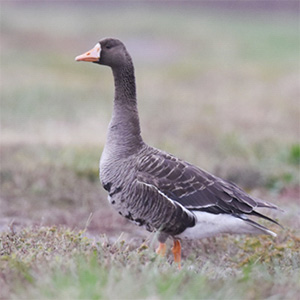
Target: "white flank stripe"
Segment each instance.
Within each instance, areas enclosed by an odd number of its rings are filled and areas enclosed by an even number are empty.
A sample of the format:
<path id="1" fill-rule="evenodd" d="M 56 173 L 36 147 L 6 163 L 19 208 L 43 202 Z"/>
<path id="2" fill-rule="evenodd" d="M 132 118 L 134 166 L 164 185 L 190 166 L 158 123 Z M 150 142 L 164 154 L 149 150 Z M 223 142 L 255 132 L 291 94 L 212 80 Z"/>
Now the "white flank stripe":
<path id="1" fill-rule="evenodd" d="M 151 184 L 146 183 L 139 181 L 141 183 L 149 187 L 151 187 L 155 189 L 160 194 L 165 198 L 171 202 L 174 206 L 180 206 L 183 210 L 184 211 L 189 215 L 193 215 L 193 213 L 187 209 L 181 204 L 178 202 L 174 200 L 173 200 L 166 195 L 155 186 Z"/>

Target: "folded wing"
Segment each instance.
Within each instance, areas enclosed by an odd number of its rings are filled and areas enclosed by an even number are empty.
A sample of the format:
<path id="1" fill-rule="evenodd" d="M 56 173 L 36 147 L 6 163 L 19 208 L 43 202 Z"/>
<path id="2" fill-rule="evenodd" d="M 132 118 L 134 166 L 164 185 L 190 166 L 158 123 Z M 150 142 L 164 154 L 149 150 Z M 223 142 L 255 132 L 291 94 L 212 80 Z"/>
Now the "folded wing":
<path id="1" fill-rule="evenodd" d="M 138 168 L 137 176 L 139 181 L 155 186 L 155 187 L 172 200 L 176 201 L 186 208 L 192 211 L 204 211 L 215 214 L 223 213 L 236 215 L 238 217 L 245 215 L 253 215 L 264 218 L 277 224 L 274 220 L 255 211 L 254 208 L 261 207 L 272 208 L 276 209 L 277 207 L 267 202 L 262 201 L 250 196 L 240 188 L 234 184 L 219 178 L 197 167 L 159 150 L 154 149 L 151 153 L 141 159 Z"/>

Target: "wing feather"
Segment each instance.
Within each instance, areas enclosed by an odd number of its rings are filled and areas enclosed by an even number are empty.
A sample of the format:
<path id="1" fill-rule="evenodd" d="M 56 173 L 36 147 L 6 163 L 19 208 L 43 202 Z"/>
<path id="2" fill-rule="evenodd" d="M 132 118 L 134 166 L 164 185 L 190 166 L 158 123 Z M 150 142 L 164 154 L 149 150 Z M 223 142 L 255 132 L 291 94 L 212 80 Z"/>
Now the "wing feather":
<path id="1" fill-rule="evenodd" d="M 164 152 L 151 148 L 150 154 L 148 153 L 147 157 L 144 156 L 139 163 L 137 173 L 138 180 L 145 183 L 153 185 L 165 195 L 190 210 L 198 210 L 210 212 L 215 214 L 224 213 L 234 214 L 238 215 L 243 214 L 251 214 L 259 216 L 263 216 L 253 210 L 257 207 L 277 208 L 266 202 L 262 202 L 251 197 L 236 185 L 227 181 L 221 179 L 201 169 Z"/>

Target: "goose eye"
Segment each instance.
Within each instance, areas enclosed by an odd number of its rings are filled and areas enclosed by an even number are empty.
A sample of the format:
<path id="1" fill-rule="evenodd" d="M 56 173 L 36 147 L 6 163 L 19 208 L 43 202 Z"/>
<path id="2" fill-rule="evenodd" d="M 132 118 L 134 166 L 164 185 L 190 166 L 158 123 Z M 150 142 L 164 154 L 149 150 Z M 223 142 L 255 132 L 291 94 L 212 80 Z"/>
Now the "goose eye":
<path id="1" fill-rule="evenodd" d="M 107 49 L 111 49 L 113 47 L 110 45 L 106 45 L 105 48 Z"/>

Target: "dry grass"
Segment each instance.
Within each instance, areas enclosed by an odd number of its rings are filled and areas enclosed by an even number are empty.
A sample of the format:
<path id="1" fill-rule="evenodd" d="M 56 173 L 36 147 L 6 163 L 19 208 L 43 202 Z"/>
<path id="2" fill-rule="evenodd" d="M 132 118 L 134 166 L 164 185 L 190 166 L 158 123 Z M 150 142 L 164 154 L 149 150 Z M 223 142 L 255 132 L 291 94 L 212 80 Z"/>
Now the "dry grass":
<path id="1" fill-rule="evenodd" d="M 82 232 L 75 232 L 64 228 L 48 227 L 34 227 L 15 232 L 11 227 L 11 231 L 1 237 L 1 278 L 3 296 L 9 295 L 13 298 L 54 299 L 60 298 L 85 299 L 136 299 L 152 297 L 163 299 L 204 299 L 211 298 L 260 299 L 272 296 L 281 299 L 295 299 L 299 290 L 295 289 L 299 278 L 297 271 L 300 262 L 297 254 L 300 244 L 300 239 L 286 231 L 282 240 L 276 245 L 267 238 L 257 239 L 236 240 L 229 238 L 205 240 L 201 245 L 193 244 L 192 248 L 187 248 L 183 250 L 190 250 L 190 256 L 186 257 L 182 270 L 178 271 L 176 266 L 170 266 L 168 262 L 156 256 L 152 250 L 148 248 L 149 241 L 139 247 L 126 243 L 121 238 L 113 243 L 108 242 L 107 236 L 103 236 L 96 240 L 84 237 Z M 8 282 L 14 282 L 13 286 Z"/>

